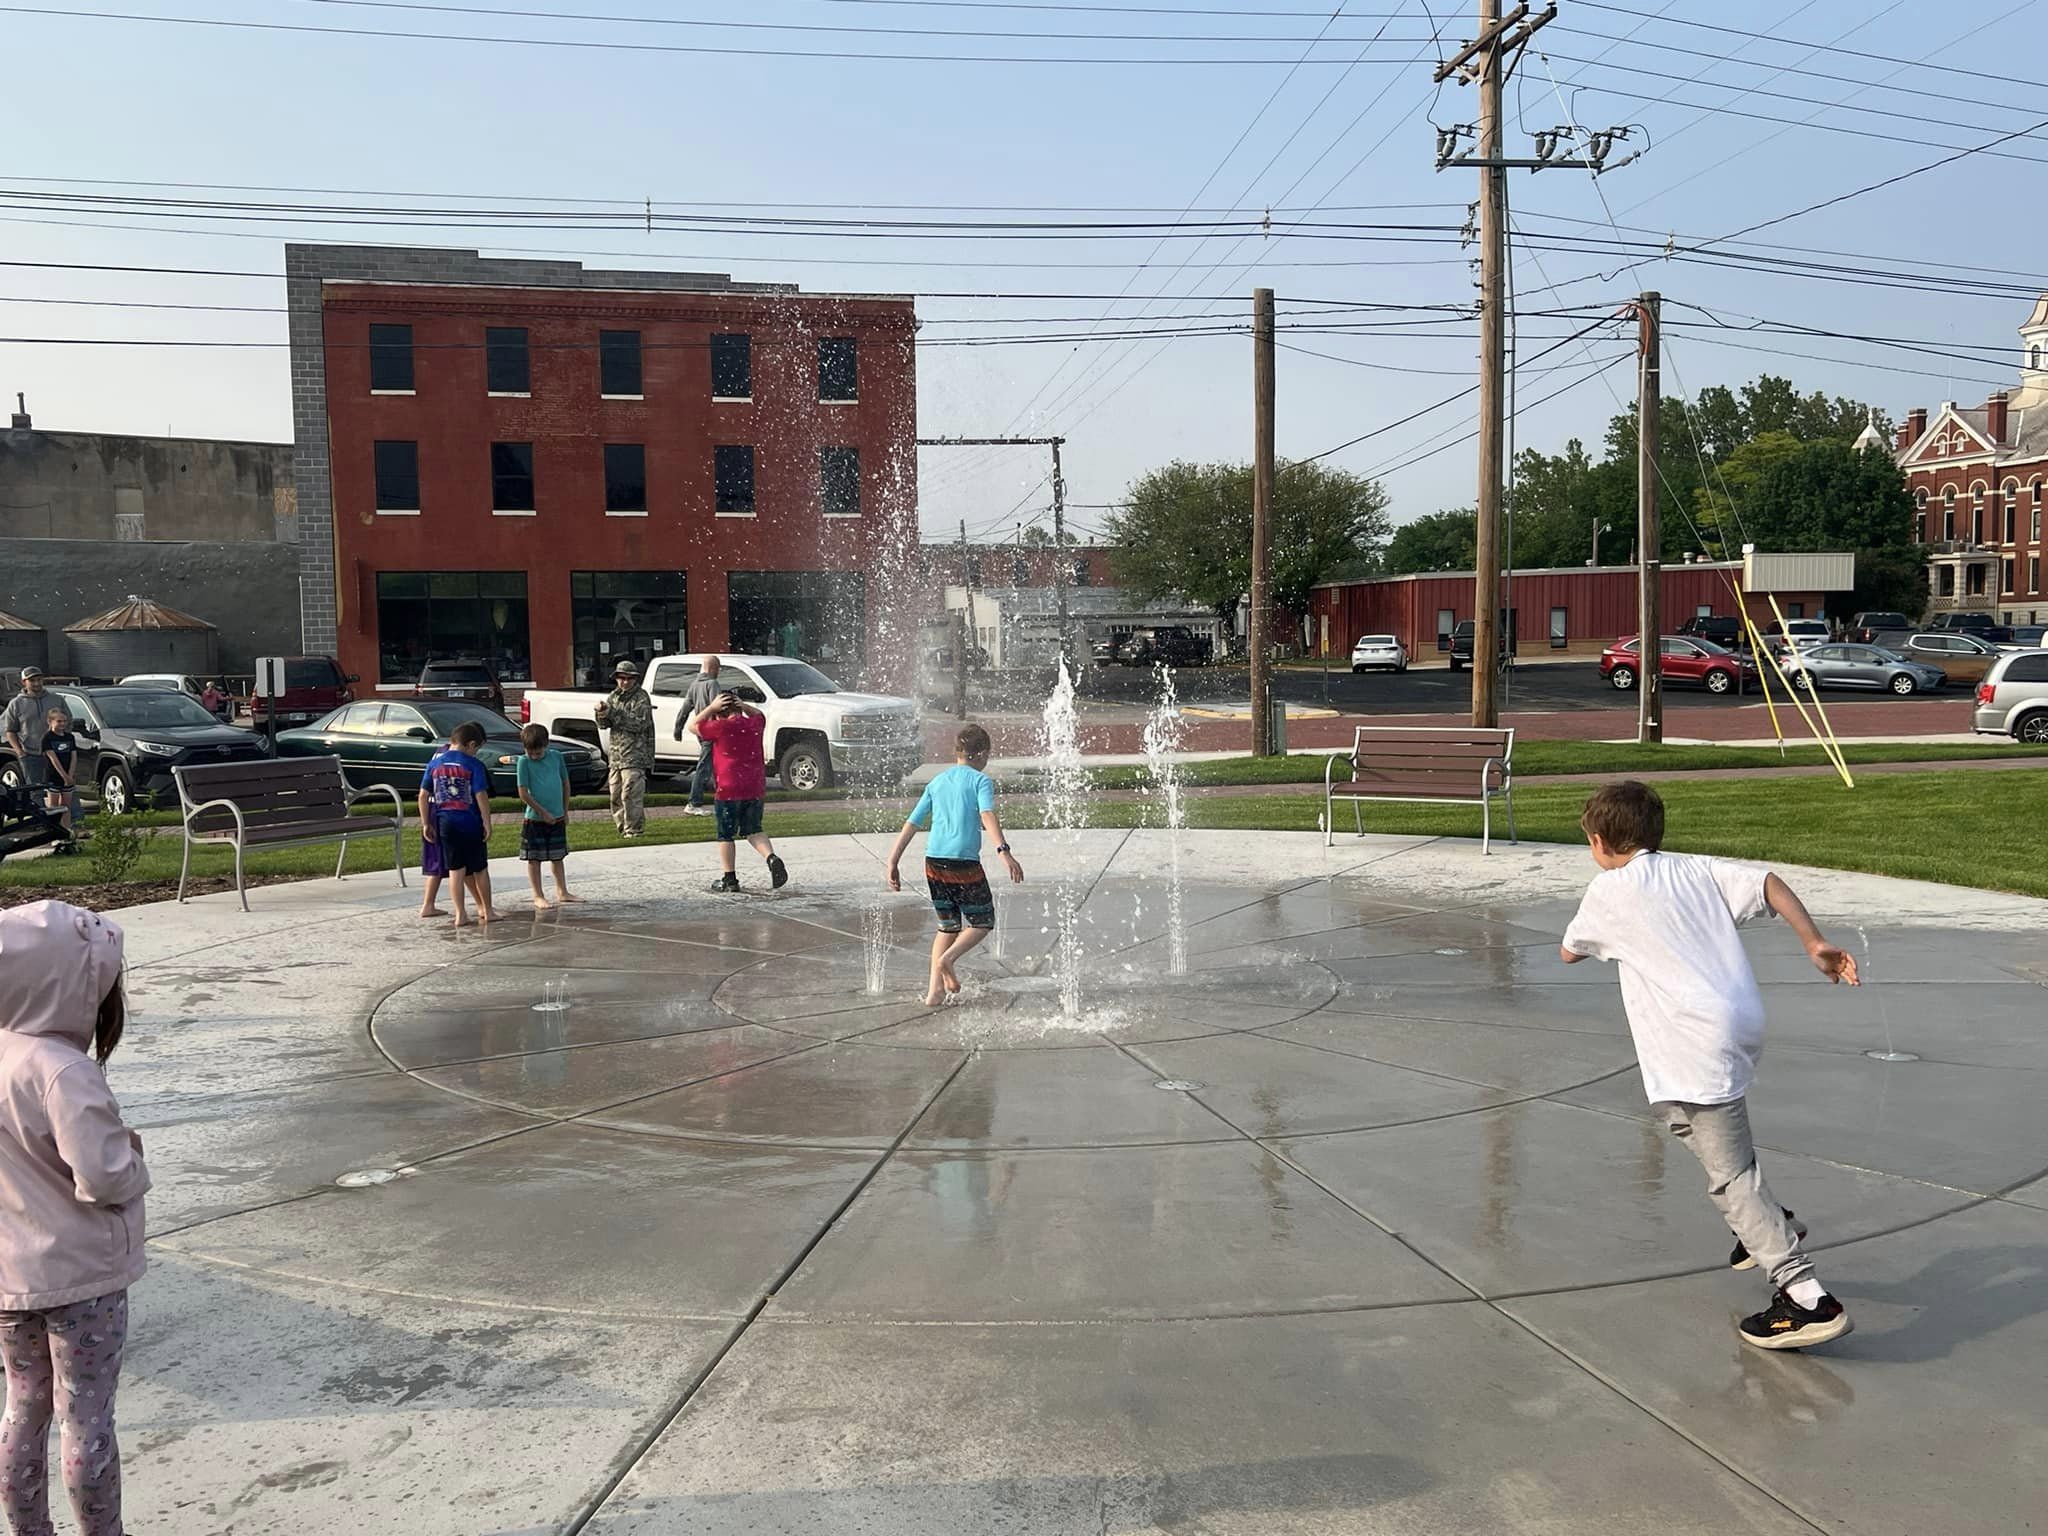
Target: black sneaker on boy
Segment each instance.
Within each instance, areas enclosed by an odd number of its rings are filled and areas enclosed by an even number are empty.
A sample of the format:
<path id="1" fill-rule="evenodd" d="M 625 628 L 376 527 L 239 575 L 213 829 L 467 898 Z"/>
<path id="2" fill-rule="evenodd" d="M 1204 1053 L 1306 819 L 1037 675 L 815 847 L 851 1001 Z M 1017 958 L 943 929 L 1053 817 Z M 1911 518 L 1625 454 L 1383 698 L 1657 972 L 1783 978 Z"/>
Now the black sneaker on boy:
<path id="1" fill-rule="evenodd" d="M 1769 1309 L 1744 1318 L 1738 1327 L 1742 1342 L 1758 1348 L 1772 1350 L 1801 1349 L 1835 1340 L 1853 1331 L 1853 1324 L 1840 1301 L 1831 1295 L 1823 1295 L 1811 1311 L 1794 1302 L 1785 1291 L 1775 1291 Z"/>
<path id="2" fill-rule="evenodd" d="M 780 856 L 772 853 L 767 856 L 766 862 L 771 878 L 772 889 L 781 889 L 789 879 L 787 868 Z"/>
<path id="3" fill-rule="evenodd" d="M 1729 1257 L 1729 1269 L 1742 1272 L 1756 1267 L 1755 1260 L 1739 1239 L 1735 1244 Z M 1803 1241 L 1809 1234 L 1808 1226 L 1796 1219 L 1791 1209 L 1782 1207 L 1785 1216 L 1791 1223 L 1799 1239 Z"/>
<path id="4" fill-rule="evenodd" d="M 736 873 L 727 872 L 710 889 L 715 893 L 738 893 L 741 889 Z"/>

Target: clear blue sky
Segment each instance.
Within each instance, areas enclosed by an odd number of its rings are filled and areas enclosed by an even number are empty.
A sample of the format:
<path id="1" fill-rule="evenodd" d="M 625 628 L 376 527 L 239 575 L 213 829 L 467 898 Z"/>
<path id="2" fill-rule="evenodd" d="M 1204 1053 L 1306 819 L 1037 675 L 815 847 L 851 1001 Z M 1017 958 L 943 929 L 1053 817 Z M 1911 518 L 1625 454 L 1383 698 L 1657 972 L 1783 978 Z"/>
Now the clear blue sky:
<path id="1" fill-rule="evenodd" d="M 1344 42 L 1082 42 L 1044 33 L 1172 33 L 1308 40 L 1325 26 L 1305 0 L 1127 0 L 1156 14 L 845 0 L 611 0 L 607 14 L 806 26 L 1021 32 L 1011 39 L 870 36 L 548 20 L 309 0 L 196 0 L 183 14 L 304 26 L 805 50 L 1260 59 L 1243 65 L 947 63 L 610 51 L 247 31 L 0 12 L 10 62 L 9 191 L 255 197 L 166 187 L 88 187 L 85 179 L 474 195 L 506 208 L 572 197 L 679 203 L 963 204 L 1164 211 L 985 217 L 1171 220 L 1184 208 L 1322 207 L 1308 218 L 1457 226 L 1477 174 L 1434 171 L 1432 126 L 1471 120 L 1473 91 L 1430 88 L 1432 19 L 1453 47 L 1470 27 L 1435 0 L 1358 0 L 1327 31 Z M 1729 233 L 1909 169 L 2048 115 L 2037 88 L 1930 72 L 1928 62 L 1995 73 L 2004 59 L 2036 56 L 2043 23 L 2035 0 L 1962 0 L 1946 6 L 1615 0 L 1641 14 L 1569 0 L 1510 90 L 1509 152 L 1529 153 L 1522 126 L 1642 124 L 1654 147 L 1595 186 L 1581 171 L 1514 175 L 1518 227 L 1563 234 L 1605 219 L 1698 239 Z M 285 235 L 585 253 L 591 264 L 693 267 L 841 291 L 1149 296 L 1143 300 L 922 298 L 926 337 L 1088 331 L 1095 316 L 1186 316 L 1266 282 L 1288 299 L 1415 304 L 1468 302 L 1473 275 L 1455 244 L 1328 238 L 1028 240 L 334 227 L 24 210 L 19 196 L 0 218 L 0 256 L 15 259 L 278 271 Z M 1241 458 L 1250 454 L 1250 343 L 1233 335 L 1160 341 L 926 349 L 920 363 L 924 434 L 1067 433 L 1070 498 L 1084 529 L 1144 470 L 1174 457 Z M 0 383 L 49 428 L 282 439 L 290 434 L 284 353 L 0 345 Z M 1754 240 L 1851 253 L 1906 272 L 1959 262 L 2048 288 L 2048 206 L 2038 196 L 2046 129 L 1955 165 L 1759 232 Z M 1565 250 L 1518 258 L 1523 290 L 1578 279 L 1546 302 L 1617 303 L 1644 286 L 1721 313 L 1971 348 L 2011 346 L 2025 299 L 1916 292 Z M 1352 363 L 1281 353 L 1279 452 L 1308 455 L 1392 422 L 1472 381 L 1472 325 L 1429 321 L 1421 331 L 1282 336 Z M 1835 340 L 1732 336 L 1673 325 L 1667 388 L 1739 382 L 1765 369 L 1890 408 L 1981 396 L 2016 373 L 2016 354 L 1971 363 Z M 279 281 L 0 268 L 0 335 L 282 339 L 282 316 L 21 303 L 27 297 L 281 306 Z M 1048 500 L 1035 453 L 925 452 L 925 527 L 1011 530 Z M 1575 434 L 1594 444 L 1634 380 L 1622 365 L 1524 413 L 1519 442 L 1553 449 Z M 1461 444 L 1388 475 L 1397 520 L 1471 501 L 1472 447 Z M 1468 399 L 1335 455 L 1335 464 L 1377 471 L 1470 430 Z M 1535 403 L 1623 348 L 1604 341 L 1533 362 L 1520 394 Z M 1822 53 L 1646 19 L 1658 13 L 1839 47 Z M 1579 322 L 1530 318 L 1525 356 Z M 1926 61 L 1911 67 L 1843 54 L 1841 48 Z M 1797 126 L 1811 117 L 1881 138 Z M 122 8 L 173 15 L 160 0 Z"/>

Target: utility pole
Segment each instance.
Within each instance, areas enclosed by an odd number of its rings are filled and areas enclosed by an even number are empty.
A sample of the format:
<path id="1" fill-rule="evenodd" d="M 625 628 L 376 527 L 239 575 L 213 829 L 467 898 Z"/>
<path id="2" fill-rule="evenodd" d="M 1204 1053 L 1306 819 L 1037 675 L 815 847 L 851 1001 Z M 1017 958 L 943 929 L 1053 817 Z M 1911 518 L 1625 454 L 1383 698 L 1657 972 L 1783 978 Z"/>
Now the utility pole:
<path id="1" fill-rule="evenodd" d="M 1639 694 L 1638 739 L 1640 743 L 1662 742 L 1661 629 L 1661 540 L 1659 494 L 1659 449 L 1661 393 L 1660 295 L 1654 291 L 1641 294 L 1637 306 L 1640 325 L 1638 492 L 1639 506 L 1638 550 L 1639 596 L 1638 650 Z"/>
<path id="2" fill-rule="evenodd" d="M 1275 747 L 1269 722 L 1268 637 L 1270 626 L 1270 561 L 1275 473 L 1275 377 L 1274 292 L 1268 288 L 1258 288 L 1253 291 L 1254 389 L 1254 445 L 1249 633 L 1248 640 L 1253 754 L 1262 757 L 1272 755 Z"/>
<path id="3" fill-rule="evenodd" d="M 954 695 L 954 710 L 956 717 L 965 720 L 969 658 L 968 646 L 973 643 L 978 633 L 975 625 L 972 575 L 965 523 L 963 518 L 959 525 L 959 544 L 961 563 L 961 581 L 964 595 L 965 623 L 964 632 L 956 619 L 953 633 L 955 662 Z"/>
<path id="4" fill-rule="evenodd" d="M 1051 438 L 1053 535 L 1056 561 L 1055 576 L 1059 652 L 1062 662 L 1072 668 L 1072 652 L 1069 619 L 1068 589 L 1072 571 L 1066 551 L 1064 528 L 1064 504 L 1065 486 L 1062 468 L 1062 438 Z"/>

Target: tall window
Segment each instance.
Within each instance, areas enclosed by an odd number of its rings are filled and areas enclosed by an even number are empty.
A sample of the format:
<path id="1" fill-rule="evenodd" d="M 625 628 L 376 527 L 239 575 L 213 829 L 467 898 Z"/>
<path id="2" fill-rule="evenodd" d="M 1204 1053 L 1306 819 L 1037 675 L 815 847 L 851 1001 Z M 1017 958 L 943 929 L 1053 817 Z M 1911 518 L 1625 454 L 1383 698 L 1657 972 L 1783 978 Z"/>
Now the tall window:
<path id="1" fill-rule="evenodd" d="M 604 463 L 606 487 L 606 512 L 611 513 L 644 513 L 647 507 L 644 445 L 639 444 L 605 444 Z"/>
<path id="2" fill-rule="evenodd" d="M 1077 588 L 1085 588 L 1091 584 L 1091 575 L 1089 561 L 1084 557 L 1072 557 L 1070 565 L 1071 585 Z"/>
<path id="3" fill-rule="evenodd" d="M 1982 544 L 1985 538 L 1985 487 L 1983 482 L 1975 482 L 1971 487 L 1971 539 L 1973 543 Z"/>
<path id="4" fill-rule="evenodd" d="M 1928 496 L 1925 487 L 1915 490 L 1915 503 L 1914 542 L 1923 544 L 1926 540 L 1926 512 Z"/>
<path id="5" fill-rule="evenodd" d="M 380 683 L 413 683 L 427 660 L 476 657 L 488 662 L 502 681 L 531 680 L 526 573 L 516 572 L 379 572 L 376 582 Z"/>
<path id="6" fill-rule="evenodd" d="M 533 445 L 528 443 L 492 443 L 490 451 L 493 511 L 498 513 L 531 512 L 536 508 Z"/>
<path id="7" fill-rule="evenodd" d="M 417 443 L 413 441 L 379 440 L 374 443 L 375 509 L 379 512 L 418 512 L 421 506 Z"/>
<path id="8" fill-rule="evenodd" d="M 715 508 L 718 515 L 751 516 L 755 514 L 755 449 L 751 446 L 719 445 L 714 448 Z"/>
<path id="9" fill-rule="evenodd" d="M 531 383 L 528 331 L 523 327 L 486 327 L 487 390 L 493 394 L 523 395 L 530 393 Z"/>
<path id="10" fill-rule="evenodd" d="M 827 668 L 857 664 L 861 657 L 865 624 L 865 577 L 859 572 L 764 572 L 730 571 L 728 577 L 729 644 L 734 651 L 798 657 Z"/>
<path id="11" fill-rule="evenodd" d="M 643 366 L 640 331 L 635 330 L 600 330 L 599 337 L 600 389 L 604 396 L 635 397 L 643 394 Z"/>
<path id="12" fill-rule="evenodd" d="M 739 333 L 713 334 L 710 339 L 710 354 L 713 398 L 719 400 L 750 400 L 752 396 L 751 365 L 751 335 Z"/>
<path id="13" fill-rule="evenodd" d="M 861 510 L 861 496 L 859 452 L 857 448 L 821 448 L 820 457 L 821 496 L 824 515 L 828 517 L 857 517 Z"/>
<path id="14" fill-rule="evenodd" d="M 1552 649 L 1565 649 L 1568 643 L 1568 610 L 1564 607 L 1551 607 L 1549 615 L 1549 644 Z"/>
<path id="15" fill-rule="evenodd" d="M 2038 595 L 2041 591 L 2041 557 L 2036 554 L 2030 556 L 2028 562 L 2028 591 L 2030 595 Z"/>
<path id="16" fill-rule="evenodd" d="M 819 400 L 833 402 L 850 402 L 858 399 L 858 370 L 856 342 L 854 338 L 821 338 L 818 345 L 819 359 Z"/>
<path id="17" fill-rule="evenodd" d="M 2001 563 L 2001 593 L 2010 595 L 2015 591 L 2016 562 L 2012 556 L 2004 557 Z"/>
<path id="18" fill-rule="evenodd" d="M 2002 542 L 2010 544 L 2015 542 L 2019 496 L 2019 487 L 2016 480 L 2008 480 L 2003 487 L 2002 496 L 2003 535 Z"/>
<path id="19" fill-rule="evenodd" d="M 414 391 L 413 329 L 409 324 L 370 324 L 369 331 L 370 386 L 373 392 L 409 393 Z"/>
<path id="20" fill-rule="evenodd" d="M 1943 489 L 1943 541 L 1951 541 L 1955 539 L 1955 521 L 1956 499 L 1955 487 L 1951 485 Z"/>
<path id="21" fill-rule="evenodd" d="M 2044 484 L 2042 479 L 2037 477 L 2031 483 L 2031 541 L 2038 546 L 2042 536 L 2042 523 Z"/>
<path id="22" fill-rule="evenodd" d="M 1942 564 L 1938 569 L 1938 595 L 1945 597 L 1953 597 L 1956 592 L 1956 567 L 1951 564 Z"/>

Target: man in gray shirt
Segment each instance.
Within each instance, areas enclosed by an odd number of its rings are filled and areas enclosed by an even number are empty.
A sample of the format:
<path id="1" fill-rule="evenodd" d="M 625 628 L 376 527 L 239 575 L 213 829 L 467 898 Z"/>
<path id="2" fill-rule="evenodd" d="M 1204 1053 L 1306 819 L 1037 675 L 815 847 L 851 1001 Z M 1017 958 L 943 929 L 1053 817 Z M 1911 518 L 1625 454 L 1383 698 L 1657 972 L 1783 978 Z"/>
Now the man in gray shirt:
<path id="1" fill-rule="evenodd" d="M 686 690 L 685 705 L 675 718 L 674 739 L 681 741 L 685 732 L 685 723 L 710 705 L 726 688 L 720 680 L 722 663 L 718 656 L 712 655 L 705 658 L 700 672 Z M 703 802 L 707 793 L 715 790 L 711 751 L 702 747 L 692 779 L 685 814 L 700 815 L 711 814 Z"/>
<path id="2" fill-rule="evenodd" d="M 47 712 L 53 708 L 63 710 L 68 721 L 69 713 L 62 702 L 45 693 L 42 668 L 30 666 L 21 671 L 22 690 L 0 714 L 6 740 L 15 755 L 25 785 L 38 787 L 46 782 L 47 768 L 43 744 L 48 731 Z"/>

